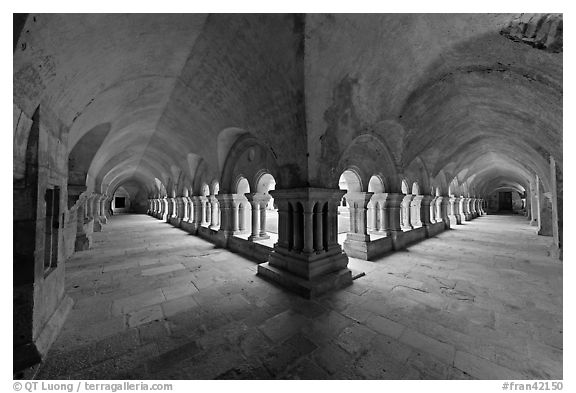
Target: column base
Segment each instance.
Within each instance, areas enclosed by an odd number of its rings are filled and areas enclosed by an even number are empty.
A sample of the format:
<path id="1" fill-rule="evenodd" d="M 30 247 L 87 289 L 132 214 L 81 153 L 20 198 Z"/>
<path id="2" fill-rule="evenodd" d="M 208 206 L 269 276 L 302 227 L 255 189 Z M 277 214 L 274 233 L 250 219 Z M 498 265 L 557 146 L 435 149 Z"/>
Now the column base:
<path id="1" fill-rule="evenodd" d="M 196 234 L 198 230 L 198 224 L 192 222 L 186 221 L 182 221 L 180 224 L 180 228 L 191 234 Z"/>
<path id="2" fill-rule="evenodd" d="M 81 234 L 76 236 L 74 247 L 74 251 L 81 251 L 88 250 L 90 247 L 91 242 L 91 238 L 89 237 L 85 234 Z"/>
<path id="3" fill-rule="evenodd" d="M 172 225 L 176 227 L 180 227 L 183 220 L 177 217 L 171 217 L 168 222 Z"/>
<path id="4" fill-rule="evenodd" d="M 454 225 L 462 225 L 462 217 L 459 215 L 449 215 L 447 216 L 450 221 L 451 224 Z"/>
<path id="5" fill-rule="evenodd" d="M 277 283 L 286 288 L 308 299 L 314 298 L 328 292 L 346 287 L 352 284 L 352 272 L 347 268 L 343 269 L 317 277 L 311 280 L 304 279 L 287 271 L 270 265 L 271 263 L 268 262 L 258 265 L 258 275 L 267 280 Z"/>
<path id="6" fill-rule="evenodd" d="M 471 221 L 473 217 L 472 216 L 470 213 L 464 213 L 464 217 L 465 221 Z"/>
<path id="7" fill-rule="evenodd" d="M 369 244 L 370 240 L 360 240 L 352 239 L 348 236 L 346 240 L 344 241 L 343 248 L 345 252 L 348 256 L 365 260 L 368 260 L 369 256 Z"/>
<path id="8" fill-rule="evenodd" d="M 248 240 L 251 241 L 256 241 L 261 240 L 270 239 L 270 236 L 266 234 L 267 235 L 262 235 L 254 236 L 252 235 L 248 237 Z"/>

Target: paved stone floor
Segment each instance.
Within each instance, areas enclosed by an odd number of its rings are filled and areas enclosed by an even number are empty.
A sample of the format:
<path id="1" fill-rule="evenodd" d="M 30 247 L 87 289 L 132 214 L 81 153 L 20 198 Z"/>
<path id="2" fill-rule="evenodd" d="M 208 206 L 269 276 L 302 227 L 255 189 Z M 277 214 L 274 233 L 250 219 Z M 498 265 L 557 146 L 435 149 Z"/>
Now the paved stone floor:
<path id="1" fill-rule="evenodd" d="M 103 232 L 95 234 L 94 249 L 78 253 L 67 262 L 67 292 L 76 302 L 61 333 L 37 374 L 38 379 L 210 379 L 214 378 L 357 379 L 562 379 L 562 264 L 546 255 L 547 238 L 538 237 L 522 216 L 485 216 L 374 262 L 351 259 L 350 267 L 367 273 L 348 288 L 313 301 L 297 297 L 256 276 L 256 264 L 151 217 L 140 215 L 114 216 Z"/>

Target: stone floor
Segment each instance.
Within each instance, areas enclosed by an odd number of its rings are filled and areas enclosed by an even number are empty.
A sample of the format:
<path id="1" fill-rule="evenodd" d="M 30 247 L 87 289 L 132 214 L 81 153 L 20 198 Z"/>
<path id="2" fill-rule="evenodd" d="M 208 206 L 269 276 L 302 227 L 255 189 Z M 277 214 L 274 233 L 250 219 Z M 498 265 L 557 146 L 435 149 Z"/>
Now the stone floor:
<path id="1" fill-rule="evenodd" d="M 38 372 L 38 379 L 217 379 L 234 378 L 267 379 L 562 379 L 562 264 L 546 255 L 547 238 L 538 237 L 522 216 L 485 216 L 372 263 L 351 258 L 350 267 L 367 272 L 349 288 L 309 302 L 255 276 L 257 264 L 143 214 L 113 217 L 102 233 L 95 234 L 94 249 L 78 253 L 67 262 L 67 292 L 76 302 L 61 333 Z"/>

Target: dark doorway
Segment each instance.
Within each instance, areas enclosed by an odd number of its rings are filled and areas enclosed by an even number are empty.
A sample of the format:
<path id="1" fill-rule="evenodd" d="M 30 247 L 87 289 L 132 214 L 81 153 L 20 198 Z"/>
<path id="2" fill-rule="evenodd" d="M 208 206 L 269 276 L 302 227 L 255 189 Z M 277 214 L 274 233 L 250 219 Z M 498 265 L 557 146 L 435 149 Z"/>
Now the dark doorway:
<path id="1" fill-rule="evenodd" d="M 55 187 L 46 189 L 45 199 L 46 207 L 45 230 L 44 255 L 44 264 L 45 272 L 57 266 L 58 251 L 59 209 L 60 195 L 59 187 Z"/>
<path id="2" fill-rule="evenodd" d="M 512 209 L 512 193 L 510 192 L 499 192 L 499 211 L 511 211 Z"/>
<path id="3" fill-rule="evenodd" d="M 115 197 L 115 202 L 114 200 L 115 208 L 119 209 L 124 208 L 125 208 L 125 198 L 123 197 Z"/>

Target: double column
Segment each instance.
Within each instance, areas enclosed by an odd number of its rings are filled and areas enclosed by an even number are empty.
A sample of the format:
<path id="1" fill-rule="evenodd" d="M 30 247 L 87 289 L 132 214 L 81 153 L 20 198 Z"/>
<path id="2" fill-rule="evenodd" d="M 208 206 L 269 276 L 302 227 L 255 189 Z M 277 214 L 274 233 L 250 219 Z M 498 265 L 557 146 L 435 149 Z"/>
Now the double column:
<path id="1" fill-rule="evenodd" d="M 461 197 L 454 196 L 446 197 L 444 198 L 448 198 L 447 203 L 448 210 L 447 208 L 448 218 L 452 226 L 458 224 L 459 226 L 462 222 L 462 214 L 461 216 L 463 200 Z"/>
<path id="2" fill-rule="evenodd" d="M 414 196 L 415 195 L 410 194 L 404 195 L 403 199 L 401 203 L 400 217 L 401 223 L 401 230 L 406 231 L 413 229 L 413 227 L 411 224 L 410 211 L 411 213 L 411 203 Z"/>
<path id="3" fill-rule="evenodd" d="M 345 250 L 348 255 L 366 259 L 368 245 L 366 244 L 370 242 L 370 237 L 368 233 L 367 220 L 368 206 L 374 193 L 368 192 L 348 192 L 345 196 L 348 206 L 350 214 L 350 227 L 343 245 Z"/>
<path id="4" fill-rule="evenodd" d="M 465 221 L 469 221 L 473 219 L 470 209 L 470 199 L 469 197 L 465 197 L 461 199 L 463 199 L 462 206 L 462 214 L 464 217 Z"/>
<path id="5" fill-rule="evenodd" d="M 259 193 L 247 193 L 245 195 L 251 206 L 252 222 L 251 234 L 247 240 L 253 241 L 271 238 L 266 232 L 266 207 L 271 198 L 269 194 Z"/>
<path id="6" fill-rule="evenodd" d="M 410 203 L 410 225 L 414 228 L 419 228 L 423 226 L 423 213 L 426 213 L 426 216 L 429 217 L 429 200 L 428 196 L 422 195 L 414 195 Z M 423 209 L 423 202 L 425 197 L 427 198 L 428 208 L 427 214 Z"/>
<path id="7" fill-rule="evenodd" d="M 352 284 L 351 271 L 347 268 L 348 258 L 338 243 L 337 232 L 337 208 L 345 191 L 333 189 L 301 188 L 295 189 L 270 191 L 278 207 L 279 223 L 278 234 L 279 238 L 267 262 L 258 266 L 258 274 L 299 293 L 308 298 L 316 296 L 333 289 Z"/>

